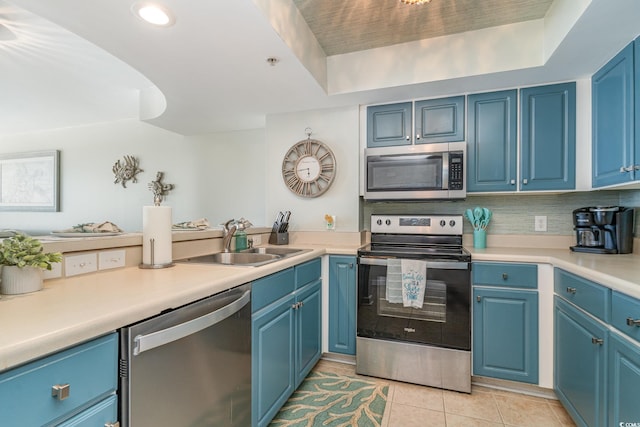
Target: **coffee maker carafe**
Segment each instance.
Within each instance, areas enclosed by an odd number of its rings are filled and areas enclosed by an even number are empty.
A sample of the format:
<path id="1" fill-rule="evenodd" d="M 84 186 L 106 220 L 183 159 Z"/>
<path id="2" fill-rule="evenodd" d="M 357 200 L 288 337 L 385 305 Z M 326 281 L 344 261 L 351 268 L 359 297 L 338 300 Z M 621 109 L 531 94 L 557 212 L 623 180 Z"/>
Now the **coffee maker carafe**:
<path id="1" fill-rule="evenodd" d="M 576 245 L 569 248 L 574 251 L 607 254 L 620 254 L 631 253 L 633 249 L 633 209 L 619 206 L 600 207 L 600 206 L 575 209 L 573 213 L 573 221 L 576 234 Z"/>

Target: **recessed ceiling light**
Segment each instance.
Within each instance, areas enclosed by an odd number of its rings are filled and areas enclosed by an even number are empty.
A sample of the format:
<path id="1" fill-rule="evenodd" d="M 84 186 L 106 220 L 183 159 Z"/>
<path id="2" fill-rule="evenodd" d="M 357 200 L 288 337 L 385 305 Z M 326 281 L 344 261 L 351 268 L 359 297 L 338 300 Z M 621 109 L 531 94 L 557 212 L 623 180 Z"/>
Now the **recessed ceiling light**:
<path id="1" fill-rule="evenodd" d="M 173 25 L 175 23 L 175 19 L 172 13 L 165 7 L 157 4 L 146 2 L 137 2 L 132 7 L 134 14 L 145 21 L 154 25 L 166 27 Z"/>

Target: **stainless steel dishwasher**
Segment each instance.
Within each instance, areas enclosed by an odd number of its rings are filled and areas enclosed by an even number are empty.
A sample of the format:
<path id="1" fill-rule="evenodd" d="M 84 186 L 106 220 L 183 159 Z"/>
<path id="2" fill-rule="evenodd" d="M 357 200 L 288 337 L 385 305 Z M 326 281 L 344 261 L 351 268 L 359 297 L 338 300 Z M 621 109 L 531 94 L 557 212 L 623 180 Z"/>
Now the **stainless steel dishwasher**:
<path id="1" fill-rule="evenodd" d="M 177 427 L 222 426 L 245 427 L 251 424 L 251 284 L 240 286 L 121 329 L 121 361 L 120 365 L 121 387 L 121 419 L 124 427 Z"/>

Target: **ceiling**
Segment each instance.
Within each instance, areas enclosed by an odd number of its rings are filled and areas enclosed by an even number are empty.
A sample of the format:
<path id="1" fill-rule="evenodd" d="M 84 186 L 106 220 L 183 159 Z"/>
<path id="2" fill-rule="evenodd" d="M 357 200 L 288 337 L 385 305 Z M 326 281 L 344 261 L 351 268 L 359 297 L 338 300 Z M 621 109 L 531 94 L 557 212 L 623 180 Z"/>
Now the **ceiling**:
<path id="1" fill-rule="evenodd" d="M 151 27 L 130 13 L 134 0 L 91 2 L 84 0 L 0 0 L 0 136 L 8 134 L 134 118 L 183 135 L 262 128 L 270 114 L 430 97 L 582 78 L 587 77 L 639 33 L 640 2 L 633 0 L 439 0 L 420 6 L 403 5 L 397 0 L 247 0 L 160 0 L 175 15 L 175 24 L 168 28 Z M 267 57 L 278 58 L 275 66 L 267 64 Z"/>

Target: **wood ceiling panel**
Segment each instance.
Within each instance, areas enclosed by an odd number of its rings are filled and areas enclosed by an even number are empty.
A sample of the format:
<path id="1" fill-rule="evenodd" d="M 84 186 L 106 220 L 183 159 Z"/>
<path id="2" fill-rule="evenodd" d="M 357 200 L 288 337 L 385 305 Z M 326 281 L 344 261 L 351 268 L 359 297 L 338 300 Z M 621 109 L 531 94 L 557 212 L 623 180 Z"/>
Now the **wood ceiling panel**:
<path id="1" fill-rule="evenodd" d="M 543 18 L 554 0 L 436 0 L 424 5 L 406 5 L 397 0 L 293 0 L 320 44 L 328 56 L 369 49 L 486 28 Z"/>

